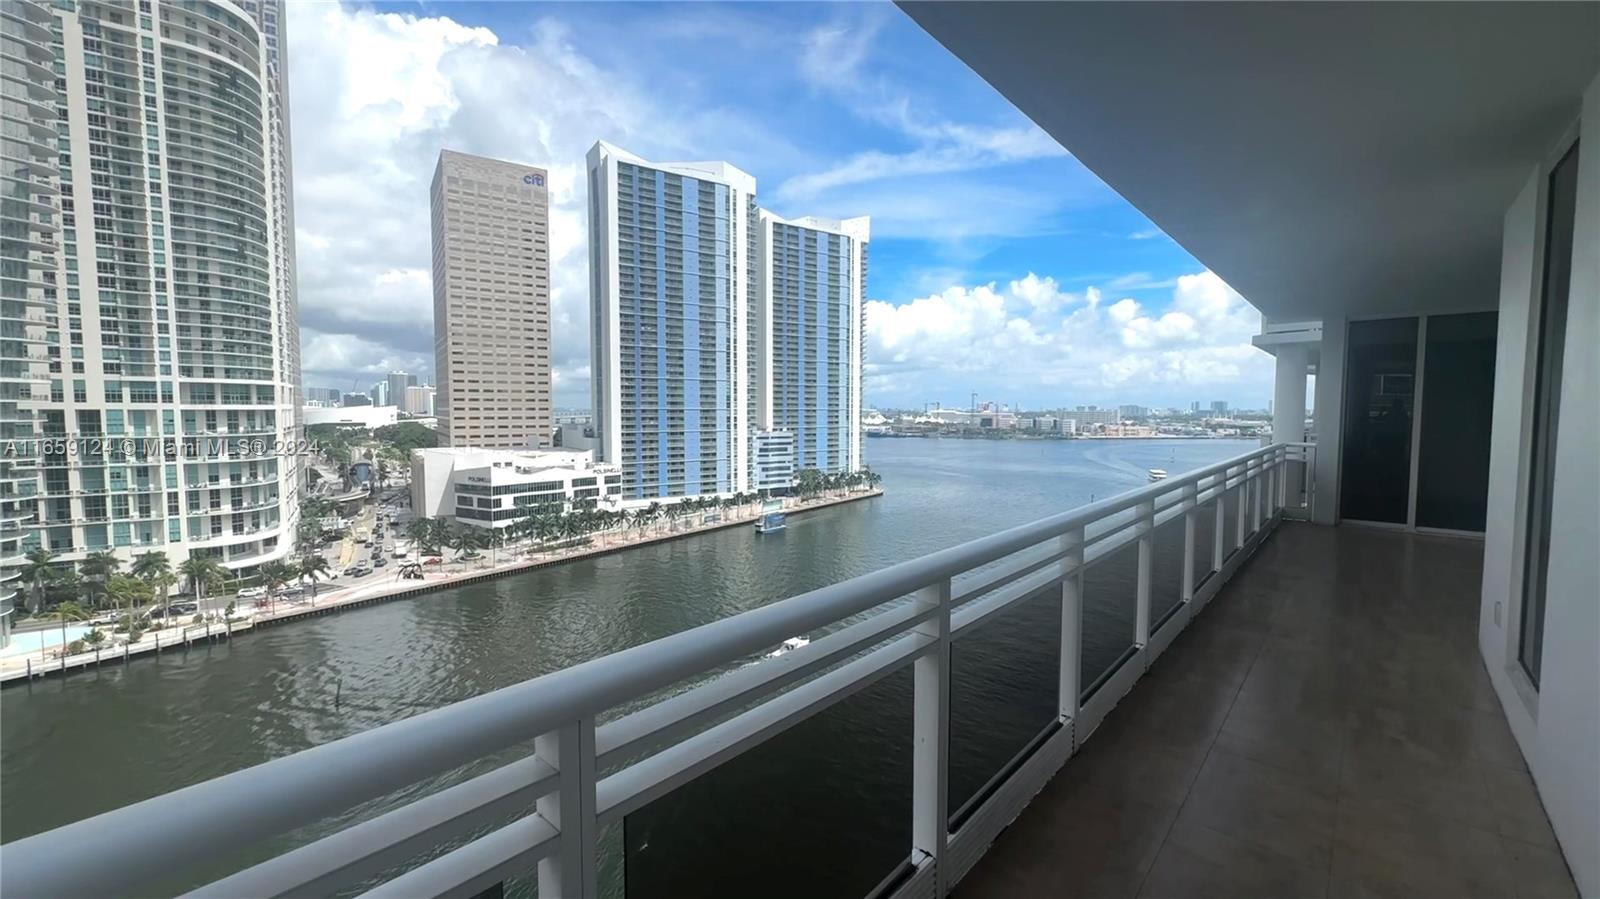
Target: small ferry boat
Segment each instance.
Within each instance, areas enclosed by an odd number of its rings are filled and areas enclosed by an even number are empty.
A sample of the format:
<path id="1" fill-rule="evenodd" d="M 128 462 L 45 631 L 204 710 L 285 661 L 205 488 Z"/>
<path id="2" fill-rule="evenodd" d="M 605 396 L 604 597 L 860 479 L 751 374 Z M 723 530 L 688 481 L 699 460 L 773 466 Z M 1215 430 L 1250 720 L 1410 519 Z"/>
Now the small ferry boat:
<path id="1" fill-rule="evenodd" d="M 1148 470 L 1148 475 L 1149 481 L 1154 482 L 1165 480 L 1168 476 L 1168 472 L 1164 469 L 1155 468 Z"/>
<path id="2" fill-rule="evenodd" d="M 762 513 L 755 522 L 755 528 L 758 533 L 769 533 L 783 530 L 786 525 L 785 514 L 782 510 L 782 500 L 770 500 L 765 503 Z"/>
<path id="3" fill-rule="evenodd" d="M 792 637 L 783 641 L 779 648 L 768 654 L 768 658 L 775 658 L 780 657 L 791 651 L 807 646 L 810 642 L 808 638 L 802 636 L 800 637 Z"/>

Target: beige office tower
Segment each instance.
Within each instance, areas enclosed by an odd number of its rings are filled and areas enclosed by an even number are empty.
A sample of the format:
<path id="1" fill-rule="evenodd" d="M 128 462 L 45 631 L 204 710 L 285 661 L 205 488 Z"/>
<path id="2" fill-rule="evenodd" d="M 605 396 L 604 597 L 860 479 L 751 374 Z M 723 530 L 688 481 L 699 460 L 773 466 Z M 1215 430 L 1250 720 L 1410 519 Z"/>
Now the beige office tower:
<path id="1" fill-rule="evenodd" d="M 444 446 L 513 449 L 550 446 L 553 427 L 550 340 L 548 202 L 545 169 L 442 150 L 431 187 L 437 418 Z"/>

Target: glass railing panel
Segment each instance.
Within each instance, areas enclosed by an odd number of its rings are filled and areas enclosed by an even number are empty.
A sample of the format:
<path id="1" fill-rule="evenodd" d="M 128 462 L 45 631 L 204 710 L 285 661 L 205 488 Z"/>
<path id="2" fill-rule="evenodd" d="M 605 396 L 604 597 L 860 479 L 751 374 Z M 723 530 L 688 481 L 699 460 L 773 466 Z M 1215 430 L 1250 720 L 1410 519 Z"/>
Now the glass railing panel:
<path id="1" fill-rule="evenodd" d="M 951 643 L 949 809 L 953 823 L 962 820 L 965 805 L 976 796 L 1058 718 L 1060 607 L 1060 589 L 1054 587 L 1018 604 L 970 633 L 964 633 Z"/>
<path id="2" fill-rule="evenodd" d="M 733 759 L 627 816 L 623 838 L 627 896 L 712 896 L 813 897 L 866 895 L 907 859 L 911 840 L 912 676 L 909 666 Z"/>
<path id="3" fill-rule="evenodd" d="M 1099 682 L 1116 669 L 1132 651 L 1136 614 L 1138 553 L 1136 543 L 1131 543 L 1114 552 L 1093 561 L 1084 572 L 1082 596 L 1082 644 L 1080 668 L 1080 693 L 1086 698 L 1099 686 Z"/>
<path id="4" fill-rule="evenodd" d="M 1241 487 L 1232 487 L 1223 498 L 1224 517 L 1223 554 L 1225 560 L 1239 548 L 1238 531 L 1238 520 L 1241 504 L 1240 499 Z"/>
<path id="5" fill-rule="evenodd" d="M 1196 589 L 1214 572 L 1214 545 L 1216 500 L 1198 506 L 1196 513 L 1196 525 L 1195 554 L 1193 562 L 1193 582 Z"/>
<path id="6" fill-rule="evenodd" d="M 1152 572 L 1150 620 L 1152 633 L 1161 625 L 1181 601 L 1184 558 L 1185 526 L 1184 516 L 1180 515 L 1156 527 Z"/>

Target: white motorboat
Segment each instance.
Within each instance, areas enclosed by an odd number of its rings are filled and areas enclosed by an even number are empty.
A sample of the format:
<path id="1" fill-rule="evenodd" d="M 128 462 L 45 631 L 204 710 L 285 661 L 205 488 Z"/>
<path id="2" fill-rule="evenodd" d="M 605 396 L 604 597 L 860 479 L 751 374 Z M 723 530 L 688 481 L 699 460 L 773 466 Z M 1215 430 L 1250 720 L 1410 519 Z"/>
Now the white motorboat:
<path id="1" fill-rule="evenodd" d="M 809 645 L 809 639 L 803 636 L 788 638 L 781 644 L 779 648 L 767 654 L 769 658 L 775 658 L 780 657 L 792 651 Z"/>

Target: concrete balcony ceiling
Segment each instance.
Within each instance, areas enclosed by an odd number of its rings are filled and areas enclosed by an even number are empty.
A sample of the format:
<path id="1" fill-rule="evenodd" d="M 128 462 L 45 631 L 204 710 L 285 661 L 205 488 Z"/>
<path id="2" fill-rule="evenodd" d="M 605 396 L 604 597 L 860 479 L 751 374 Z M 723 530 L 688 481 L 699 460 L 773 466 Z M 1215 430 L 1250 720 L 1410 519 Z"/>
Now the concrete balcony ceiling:
<path id="1" fill-rule="evenodd" d="M 1519 188 L 1576 120 L 1583 91 L 1600 64 L 1600 3 L 1026 3 L 900 2 L 898 6 L 1102 179 L 1272 320 L 1369 313 L 1491 308 L 1496 305 L 1502 217 Z"/>

